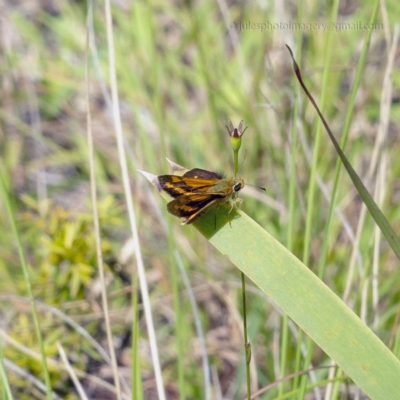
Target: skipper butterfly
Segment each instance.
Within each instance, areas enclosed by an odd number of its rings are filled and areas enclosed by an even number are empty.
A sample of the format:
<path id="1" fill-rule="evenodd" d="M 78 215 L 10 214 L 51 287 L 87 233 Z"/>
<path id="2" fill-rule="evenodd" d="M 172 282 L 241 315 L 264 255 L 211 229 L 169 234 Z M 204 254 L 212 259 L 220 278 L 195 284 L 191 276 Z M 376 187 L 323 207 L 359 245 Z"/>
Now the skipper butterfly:
<path id="1" fill-rule="evenodd" d="M 228 178 L 224 178 L 221 174 L 197 168 L 185 172 L 182 176 L 176 175 L 162 175 L 157 177 L 159 188 L 167 193 L 174 199 L 167 204 L 167 209 L 171 214 L 180 218 L 184 218 L 182 224 L 189 224 L 193 222 L 212 206 L 217 206 L 222 203 L 227 203 L 231 204 L 231 211 L 237 202 L 242 200 L 237 198 L 238 193 L 245 185 L 244 181 L 241 177 Z"/>

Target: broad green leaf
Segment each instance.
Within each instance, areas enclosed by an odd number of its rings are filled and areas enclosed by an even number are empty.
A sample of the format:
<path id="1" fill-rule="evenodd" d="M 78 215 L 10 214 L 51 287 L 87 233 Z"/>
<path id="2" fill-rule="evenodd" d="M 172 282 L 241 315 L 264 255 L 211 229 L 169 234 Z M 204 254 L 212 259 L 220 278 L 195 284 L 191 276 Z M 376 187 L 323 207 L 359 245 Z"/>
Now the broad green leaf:
<path id="1" fill-rule="evenodd" d="M 241 212 L 236 213 L 229 225 L 222 209 L 217 216 L 217 226 L 215 230 L 215 213 L 211 210 L 194 224 L 203 235 L 265 293 L 279 305 L 348 375 L 367 395 L 374 399 L 396 399 L 400 391 L 400 362 L 381 341 L 338 296 L 334 293 L 312 272 L 282 245 L 245 214 Z"/>
<path id="2" fill-rule="evenodd" d="M 263 291 L 267 295 L 277 303 L 311 338 L 318 345 L 330 356 L 367 395 L 374 399 L 389 399 L 396 398 L 400 392 L 400 362 L 383 343 L 336 294 L 287 249 L 244 213 L 234 209 L 229 213 L 230 205 L 221 205 L 217 212 L 213 208 L 193 224 L 209 241 Z M 155 175 L 140 170 L 140 172 L 163 194 Z"/>

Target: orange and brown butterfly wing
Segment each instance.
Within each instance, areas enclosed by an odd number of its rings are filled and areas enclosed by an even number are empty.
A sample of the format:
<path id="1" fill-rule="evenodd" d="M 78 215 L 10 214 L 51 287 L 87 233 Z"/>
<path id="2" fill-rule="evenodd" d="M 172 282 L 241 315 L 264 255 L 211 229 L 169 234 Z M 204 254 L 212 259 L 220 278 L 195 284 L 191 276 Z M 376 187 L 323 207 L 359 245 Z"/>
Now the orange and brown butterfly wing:
<path id="1" fill-rule="evenodd" d="M 203 193 L 207 192 L 210 188 L 214 187 L 218 179 L 206 179 L 190 177 L 170 175 L 162 175 L 158 177 L 158 181 L 162 189 L 174 198 L 192 193 Z"/>
<path id="2" fill-rule="evenodd" d="M 179 197 L 167 204 L 167 208 L 169 212 L 175 216 L 186 219 L 181 224 L 190 224 L 203 214 L 207 210 L 213 205 L 221 201 L 224 197 L 218 195 L 200 194 L 195 193 L 190 195 L 184 196 Z"/>

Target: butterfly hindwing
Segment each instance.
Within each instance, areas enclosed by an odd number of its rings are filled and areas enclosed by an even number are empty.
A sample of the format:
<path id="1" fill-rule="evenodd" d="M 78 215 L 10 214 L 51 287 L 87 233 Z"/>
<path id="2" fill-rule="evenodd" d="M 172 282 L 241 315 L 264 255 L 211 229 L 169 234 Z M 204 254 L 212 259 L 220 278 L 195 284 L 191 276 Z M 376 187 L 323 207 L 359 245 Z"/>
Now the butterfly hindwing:
<path id="1" fill-rule="evenodd" d="M 185 218 L 182 224 L 188 224 L 192 222 L 196 219 L 201 215 L 213 205 L 221 201 L 221 196 L 211 196 L 207 194 L 193 194 L 189 196 L 181 196 L 167 204 L 167 208 L 170 213 L 176 216 L 181 218 Z"/>
<path id="2" fill-rule="evenodd" d="M 214 180 L 218 180 L 223 179 L 223 175 L 217 172 L 213 172 L 205 170 L 199 168 L 195 168 L 191 170 L 186 172 L 183 176 L 186 177 L 190 177 L 198 179 Z"/>

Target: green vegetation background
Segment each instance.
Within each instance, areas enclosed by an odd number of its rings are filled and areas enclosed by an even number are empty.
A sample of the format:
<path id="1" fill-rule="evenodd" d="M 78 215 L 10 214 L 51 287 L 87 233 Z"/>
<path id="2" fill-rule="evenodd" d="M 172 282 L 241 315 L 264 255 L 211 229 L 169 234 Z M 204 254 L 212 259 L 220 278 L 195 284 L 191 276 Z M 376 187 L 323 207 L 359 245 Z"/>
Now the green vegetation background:
<path id="1" fill-rule="evenodd" d="M 317 115 L 299 91 L 285 43 L 300 57 L 303 76 L 315 98 L 319 101 L 329 30 L 313 29 L 313 23 L 329 23 L 336 2 L 304 2 L 232 3 L 206 1 L 196 2 L 118 2 L 112 7 L 119 95 L 142 253 L 147 275 L 167 398 L 205 398 L 201 345 L 195 327 L 196 320 L 182 276 L 177 277 L 184 323 L 177 327 L 173 301 L 171 244 L 176 246 L 195 295 L 211 370 L 213 398 L 240 398 L 245 394 L 239 272 L 192 227 L 183 227 L 166 212 L 164 200 L 135 172 L 138 168 L 157 174 L 170 173 L 165 156 L 188 168 L 196 167 L 233 174 L 232 157 L 225 125 L 230 118 L 236 126 L 242 118 L 249 127 L 243 139 L 248 155 L 239 172 L 246 182 L 266 187 L 266 195 L 246 186 L 242 209 L 303 261 L 308 248 L 307 267 L 318 273 L 337 156 L 324 133 L 317 154 L 317 187 L 311 209 L 309 199 L 312 154 L 317 126 Z M 86 128 L 85 75 L 85 3 L 60 0 L 52 3 L 32 2 L 3 6 L 0 74 L 2 89 L 0 112 L 1 173 L 11 198 L 38 308 L 46 354 L 49 358 L 52 387 L 63 399 L 79 399 L 60 361 L 56 344 L 60 340 L 72 364 L 87 375 L 80 376 L 84 386 L 91 389 L 90 398 L 114 398 L 107 386 L 93 382 L 93 375 L 109 385 L 113 375 L 95 341 L 106 349 L 90 200 Z M 91 101 L 102 240 L 113 332 L 121 376 L 129 382 L 132 368 L 132 300 L 139 294 L 133 277 L 134 266 L 109 99 L 107 44 L 103 4 L 95 4 L 93 25 L 95 38 L 90 65 Z M 347 175 L 342 173 L 336 201 L 338 208 L 332 222 L 323 281 L 341 298 L 346 290 L 346 302 L 398 357 L 399 285 L 398 261 L 385 241 L 375 242 L 375 225 L 368 215 L 359 229 L 361 202 Z M 381 104 L 384 78 L 399 5 L 393 0 L 381 4 L 353 113 L 346 154 L 372 193 L 378 186 L 382 209 L 396 231 L 400 233 L 399 202 L 399 52 L 396 53 L 387 137 L 379 150 L 378 167 L 370 171 L 371 159 L 377 146 L 376 136 L 383 119 Z M 2 203 L 0 238 L 0 301 L 2 357 L 15 399 L 43 398 L 32 378 L 43 380 L 41 363 L 32 355 L 39 352 L 22 270 L 6 213 Z M 308 340 L 285 318 L 279 308 L 248 283 L 248 327 L 253 349 L 253 375 L 259 389 L 301 369 L 329 364 L 330 360 L 319 348 L 312 348 L 311 365 L 302 365 L 302 351 Z M 338 22 L 352 25 L 336 25 L 332 34 L 333 59 L 330 64 L 324 113 L 339 140 L 366 31 L 359 28 L 369 22 L 373 4 L 350 2 L 339 3 Z M 143 312 L 139 304 L 139 358 L 144 400 L 157 396 Z M 301 385 L 296 378 L 269 390 L 263 398 L 276 398 Z M 334 376 L 342 383 L 334 389 L 333 399 L 355 392 L 356 386 L 336 372 Z M 327 370 L 317 370 L 312 380 L 324 395 Z M 295 169 L 294 207 L 290 208 L 290 175 Z M 93 336 L 89 341 L 68 318 Z M 305 235 L 306 220 L 312 221 L 309 240 Z M 291 29 L 301 13 L 302 29 Z M 167 218 L 171 228 L 169 238 L 164 227 Z M 361 232 L 358 244 L 353 240 L 358 228 Z M 177 365 L 185 366 L 182 380 Z M 182 359 L 177 347 L 184 342 Z M 28 373 L 25 378 L 14 365 Z"/>

